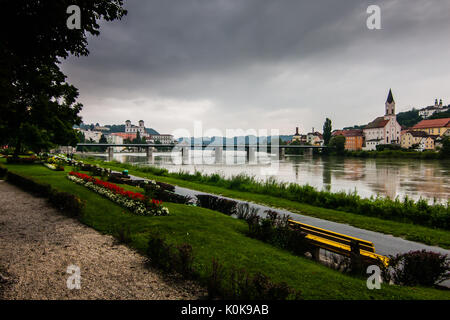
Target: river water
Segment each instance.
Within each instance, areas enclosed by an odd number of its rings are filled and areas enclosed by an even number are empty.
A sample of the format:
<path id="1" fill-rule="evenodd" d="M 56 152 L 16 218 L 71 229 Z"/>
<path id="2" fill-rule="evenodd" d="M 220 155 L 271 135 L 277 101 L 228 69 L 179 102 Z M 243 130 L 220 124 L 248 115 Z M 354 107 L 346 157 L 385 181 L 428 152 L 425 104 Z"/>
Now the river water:
<path id="1" fill-rule="evenodd" d="M 385 159 L 372 159 L 327 157 L 314 157 L 310 155 L 287 156 L 279 160 L 264 153 L 259 153 L 257 159 L 254 163 L 246 163 L 244 152 L 224 151 L 222 164 L 214 163 L 214 158 L 211 151 L 193 151 L 189 159 L 182 164 L 181 154 L 173 156 L 169 153 L 154 152 L 153 161 L 149 162 L 145 153 L 114 153 L 114 160 L 143 166 L 152 165 L 166 168 L 171 172 L 183 170 L 191 172 L 200 171 L 204 173 L 220 173 L 228 177 L 242 173 L 254 176 L 259 179 L 263 180 L 274 176 L 278 181 L 293 182 L 300 184 L 308 184 L 320 190 L 355 192 L 364 197 L 376 196 L 399 197 L 403 199 L 404 195 L 416 200 L 422 197 L 434 201 L 445 203 L 450 200 L 450 160 Z M 108 158 L 106 154 L 90 154 L 81 155 L 104 159 Z"/>

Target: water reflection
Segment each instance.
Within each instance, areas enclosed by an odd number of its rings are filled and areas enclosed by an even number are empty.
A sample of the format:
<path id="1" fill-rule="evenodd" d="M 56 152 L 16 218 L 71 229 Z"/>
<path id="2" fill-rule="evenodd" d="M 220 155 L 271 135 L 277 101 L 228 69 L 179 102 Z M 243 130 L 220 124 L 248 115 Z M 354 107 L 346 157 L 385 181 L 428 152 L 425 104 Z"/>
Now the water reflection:
<path id="1" fill-rule="evenodd" d="M 446 203 L 450 198 L 450 160 L 385 159 L 338 158 L 334 157 L 324 158 L 307 155 L 285 157 L 278 162 L 278 170 L 275 176 L 279 181 L 294 182 L 301 184 L 308 184 L 317 188 L 334 192 L 341 191 L 357 191 L 361 196 L 366 197 L 379 195 L 394 198 L 398 196 L 402 199 L 405 195 L 416 200 L 421 197 Z M 196 151 L 190 159 L 191 164 L 178 165 L 173 163 L 170 153 L 155 153 L 153 160 L 149 163 L 144 153 L 113 154 L 116 161 L 145 165 L 154 165 L 166 168 L 171 172 L 183 170 L 191 172 L 200 171 L 204 173 L 213 173 L 217 172 L 227 176 L 245 173 L 265 180 L 268 176 L 261 175 L 261 168 L 268 168 L 275 160 L 266 154 L 258 154 L 258 164 L 251 164 L 245 163 L 245 152 L 236 153 L 224 151 L 224 156 L 228 162 L 223 164 L 201 164 L 202 156 L 206 163 L 214 163 L 212 151 Z M 96 157 L 105 159 L 106 155 L 97 153 Z"/>

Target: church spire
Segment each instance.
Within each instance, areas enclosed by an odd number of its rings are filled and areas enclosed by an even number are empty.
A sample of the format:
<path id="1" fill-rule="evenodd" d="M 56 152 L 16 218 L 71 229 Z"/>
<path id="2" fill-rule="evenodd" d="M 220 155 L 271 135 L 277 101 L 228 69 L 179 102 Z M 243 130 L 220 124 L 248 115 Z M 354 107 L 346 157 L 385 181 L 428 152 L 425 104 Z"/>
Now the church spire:
<path id="1" fill-rule="evenodd" d="M 393 97 L 391 89 L 390 88 L 389 93 L 387 99 L 387 101 L 385 102 L 390 103 L 395 102 Z"/>
<path id="2" fill-rule="evenodd" d="M 395 115 L 395 102 L 393 96 L 392 91 L 390 88 L 386 103 L 385 104 L 385 116 L 391 116 Z"/>

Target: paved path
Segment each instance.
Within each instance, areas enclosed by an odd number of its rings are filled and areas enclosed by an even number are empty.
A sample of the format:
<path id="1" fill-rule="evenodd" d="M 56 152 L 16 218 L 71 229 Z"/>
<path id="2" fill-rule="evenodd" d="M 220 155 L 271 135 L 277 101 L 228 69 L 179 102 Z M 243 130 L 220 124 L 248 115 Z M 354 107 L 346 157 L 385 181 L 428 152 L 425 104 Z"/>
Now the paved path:
<path id="1" fill-rule="evenodd" d="M 163 277 L 159 272 L 146 266 L 146 258 L 127 247 L 117 243 L 112 236 L 103 235 L 73 219 L 68 218 L 48 205 L 45 199 L 35 197 L 5 182 L 0 180 L 0 299 L 184 299 L 195 299 L 206 294 L 197 284 Z M 81 290 L 68 290 L 66 281 L 70 275 L 66 273 L 68 265 L 78 265 L 81 272 Z"/>
<path id="2" fill-rule="evenodd" d="M 258 204 L 250 203 L 253 206 L 259 209 L 259 214 L 266 216 L 262 213 L 268 209 L 274 210 L 280 213 L 290 215 L 292 219 L 303 223 L 330 230 L 336 232 L 359 238 L 373 242 L 377 253 L 383 255 L 393 255 L 399 253 L 404 253 L 413 250 L 420 250 L 424 249 L 436 252 L 439 252 L 450 255 L 450 251 L 439 247 L 429 246 L 397 237 L 354 227 L 346 224 L 338 223 L 313 217 L 303 215 L 291 212 L 287 210 L 270 207 Z M 197 194 L 209 194 L 177 186 L 175 191 L 180 194 L 185 195 L 194 196 Z M 248 202 L 246 201 L 231 199 L 240 202 Z M 224 197 L 230 199 L 232 198 Z"/>

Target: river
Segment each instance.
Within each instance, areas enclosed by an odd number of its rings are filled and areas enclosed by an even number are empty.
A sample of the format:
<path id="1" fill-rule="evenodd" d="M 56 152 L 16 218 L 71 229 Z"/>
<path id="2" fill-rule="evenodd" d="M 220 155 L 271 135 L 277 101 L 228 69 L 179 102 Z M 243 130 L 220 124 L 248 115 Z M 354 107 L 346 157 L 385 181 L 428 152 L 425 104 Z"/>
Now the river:
<path id="1" fill-rule="evenodd" d="M 224 152 L 224 163 L 216 165 L 210 151 L 194 151 L 187 164 L 178 164 L 182 161 L 180 156 L 171 157 L 171 153 L 154 153 L 154 160 L 149 163 L 144 153 L 114 153 L 114 160 L 145 166 L 149 164 L 165 168 L 172 172 L 181 170 L 191 172 L 200 171 L 204 173 L 220 173 L 228 177 L 234 175 L 242 173 L 254 176 L 259 179 L 265 179 L 273 175 L 278 181 L 295 182 L 299 184 L 308 184 L 320 190 L 324 189 L 334 192 L 342 191 L 351 192 L 355 191 L 363 197 L 367 197 L 380 195 L 392 198 L 398 197 L 402 199 L 405 195 L 416 200 L 422 197 L 430 200 L 430 204 L 434 201 L 445 203 L 450 200 L 450 160 L 385 159 L 372 159 L 329 157 L 314 157 L 309 155 L 287 156 L 278 161 L 260 152 L 256 163 L 245 163 L 245 153 Z M 81 156 L 91 156 L 105 160 L 108 155 L 88 153 Z M 267 173 L 270 168 L 271 172 Z"/>

